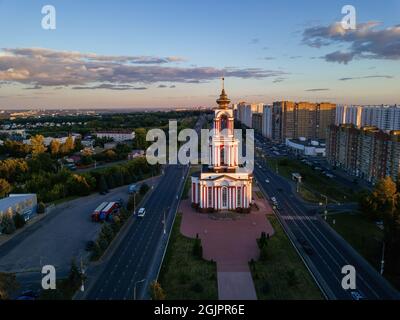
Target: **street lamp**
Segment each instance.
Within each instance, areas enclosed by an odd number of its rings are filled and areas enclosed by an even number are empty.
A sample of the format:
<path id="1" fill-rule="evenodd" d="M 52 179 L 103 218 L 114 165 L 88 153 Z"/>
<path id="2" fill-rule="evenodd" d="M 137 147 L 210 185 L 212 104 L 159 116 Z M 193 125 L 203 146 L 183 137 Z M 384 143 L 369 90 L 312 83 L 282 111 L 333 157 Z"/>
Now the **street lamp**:
<path id="1" fill-rule="evenodd" d="M 134 290 L 134 300 L 136 300 L 136 289 L 138 284 L 142 283 L 147 279 L 143 279 L 141 280 L 140 280 L 136 282 L 135 281 Z"/>
<path id="2" fill-rule="evenodd" d="M 326 195 L 320 194 L 322 195 L 320 196 L 325 198 L 325 209 L 324 211 L 325 219 L 326 221 L 328 210 L 327 212 L 328 201 L 328 197 Z"/>
<path id="3" fill-rule="evenodd" d="M 383 239 L 382 253 L 381 266 L 380 273 L 382 276 L 384 271 L 385 257 L 385 242 Z"/>

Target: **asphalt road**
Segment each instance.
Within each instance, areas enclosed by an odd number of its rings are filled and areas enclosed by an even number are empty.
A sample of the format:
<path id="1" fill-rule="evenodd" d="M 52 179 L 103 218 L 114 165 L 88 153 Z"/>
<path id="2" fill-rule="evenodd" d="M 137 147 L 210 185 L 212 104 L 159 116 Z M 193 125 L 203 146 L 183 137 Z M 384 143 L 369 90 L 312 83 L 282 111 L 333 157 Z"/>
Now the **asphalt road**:
<path id="1" fill-rule="evenodd" d="M 371 266 L 319 216 L 314 210 L 310 211 L 294 194 L 288 181 L 265 166 L 260 167 L 256 163 L 254 174 L 258 183 L 269 197 L 274 197 L 278 200 L 279 210 L 278 215 L 292 241 L 302 256 L 307 265 L 323 290 L 328 299 L 351 299 L 351 293 L 342 288 L 341 283 L 344 276 L 341 272 L 343 266 L 348 265 L 354 266 L 357 272 L 356 283 L 357 289 L 366 299 L 399 299 L 399 293 L 393 289 L 389 283 Z M 309 254 L 305 253 L 304 246 L 300 243 L 302 238 L 312 249 L 313 253 Z M 265 182 L 268 178 L 269 183 Z"/>
<path id="2" fill-rule="evenodd" d="M 136 283 L 137 291 L 136 299 L 148 298 L 148 287 L 152 280 L 156 279 L 162 260 L 164 243 L 167 239 L 172 226 L 181 193 L 188 168 L 187 166 L 175 165 L 166 167 L 165 171 L 158 184 L 142 205 L 146 210 L 145 218 L 137 218 L 126 233 L 116 249 L 105 263 L 97 278 L 89 279 L 93 282 L 83 299 L 92 300 L 106 300 L 111 299 L 122 300 L 134 298 L 134 288 Z M 164 210 L 166 217 L 166 232 L 164 235 Z M 141 279 L 146 281 L 138 283 Z"/>

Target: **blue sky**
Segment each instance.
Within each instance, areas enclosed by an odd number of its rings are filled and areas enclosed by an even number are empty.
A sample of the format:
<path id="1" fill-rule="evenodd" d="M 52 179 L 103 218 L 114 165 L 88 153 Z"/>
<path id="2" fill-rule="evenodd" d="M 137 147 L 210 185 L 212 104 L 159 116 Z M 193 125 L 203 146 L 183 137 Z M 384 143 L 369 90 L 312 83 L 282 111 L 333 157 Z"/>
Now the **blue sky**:
<path id="1" fill-rule="evenodd" d="M 381 24 L 368 27 L 366 36 L 359 30 L 345 37 L 333 35 L 324 29 L 341 20 L 341 7 L 349 2 L 337 1 L 264 1 L 260 0 L 200 1 L 186 0 L 160 1 L 46 1 L 0 0 L 0 108 L 51 107 L 162 107 L 212 105 L 220 89 L 219 76 L 225 74 L 227 91 L 233 101 L 266 102 L 282 99 L 305 100 L 360 104 L 400 103 L 398 86 L 400 71 L 400 27 L 393 31 L 400 23 L 400 0 L 379 2 L 370 0 L 350 1 L 357 11 L 357 22 L 363 24 L 377 21 Z M 42 30 L 41 25 L 41 7 L 50 3 L 56 8 L 57 30 Z M 49 52 L 79 53 L 85 56 L 69 60 L 45 56 Z M 316 43 L 313 34 L 305 39 L 305 30 L 315 27 L 320 39 L 328 43 L 320 48 L 306 43 Z M 338 51 L 351 53 L 352 58 L 348 61 L 343 60 L 342 55 L 329 55 Z M 122 56 L 135 57 L 135 62 L 115 62 Z M 155 63 L 137 61 L 137 57 L 151 57 Z M 102 58 L 88 64 L 88 53 Z M 48 50 L 43 52 L 31 51 L 21 53 L 18 49 L 39 49 Z M 96 69 L 106 67 L 107 71 L 87 71 L 86 67 Z M 369 49 L 364 49 L 365 42 L 371 44 Z M 69 71 L 68 75 L 59 73 L 64 69 Z M 73 68 L 86 68 L 75 72 Z M 54 83 L 46 79 L 57 79 Z M 383 36 L 376 36 L 379 30 Z"/>

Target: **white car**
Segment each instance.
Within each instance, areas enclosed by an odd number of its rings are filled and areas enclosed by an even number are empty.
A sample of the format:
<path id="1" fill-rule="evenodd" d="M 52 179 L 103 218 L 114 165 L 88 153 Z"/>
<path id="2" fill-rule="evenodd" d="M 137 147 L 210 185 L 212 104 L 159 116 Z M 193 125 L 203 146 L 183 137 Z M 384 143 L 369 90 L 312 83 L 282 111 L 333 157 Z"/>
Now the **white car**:
<path id="1" fill-rule="evenodd" d="M 266 183 L 270 183 L 270 180 L 268 179 L 265 180 Z"/>
<path id="2" fill-rule="evenodd" d="M 137 213 L 137 216 L 141 218 L 143 218 L 145 216 L 146 212 L 145 207 L 144 209 L 143 207 L 139 209 Z"/>
<path id="3" fill-rule="evenodd" d="M 365 297 L 358 291 L 352 291 L 351 294 L 352 299 L 355 300 L 359 301 L 360 300 L 365 300 Z"/>

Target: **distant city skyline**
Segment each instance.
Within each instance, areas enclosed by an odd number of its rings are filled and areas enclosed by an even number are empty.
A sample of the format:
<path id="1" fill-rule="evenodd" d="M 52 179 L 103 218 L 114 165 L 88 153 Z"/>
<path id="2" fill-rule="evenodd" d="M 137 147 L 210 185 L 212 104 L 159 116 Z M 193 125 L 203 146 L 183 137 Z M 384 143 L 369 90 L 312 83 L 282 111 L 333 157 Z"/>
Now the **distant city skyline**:
<path id="1" fill-rule="evenodd" d="M 61 108 L 99 109 L 104 108 L 172 108 L 213 106 L 220 87 L 220 77 L 225 76 L 227 91 L 233 103 L 241 101 L 270 103 L 283 99 L 287 100 L 319 102 L 326 101 L 341 104 L 400 104 L 400 94 L 398 89 L 400 69 L 400 1 L 393 0 L 384 2 L 360 0 L 350 3 L 356 8 L 357 30 L 344 30 L 339 23 L 343 17 L 341 10 L 344 3 L 340 1 L 323 2 L 315 0 L 301 2 L 285 1 L 177 1 L 110 1 L 76 3 L 57 0 L 45 3 L 41 1 L 0 0 L 0 109 Z M 45 30 L 41 28 L 42 8 L 46 4 L 56 7 L 56 30 Z"/>

